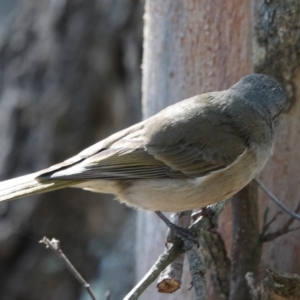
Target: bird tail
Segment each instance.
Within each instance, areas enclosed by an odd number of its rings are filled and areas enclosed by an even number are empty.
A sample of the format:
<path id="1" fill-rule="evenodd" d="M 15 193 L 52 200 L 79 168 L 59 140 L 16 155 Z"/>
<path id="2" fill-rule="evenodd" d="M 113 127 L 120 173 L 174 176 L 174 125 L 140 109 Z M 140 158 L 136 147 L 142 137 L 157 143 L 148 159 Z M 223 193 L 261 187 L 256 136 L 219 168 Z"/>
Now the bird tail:
<path id="1" fill-rule="evenodd" d="M 36 179 L 39 173 L 33 173 L 28 175 L 27 175 L 8 180 L 0 182 L 0 201 L 10 200 L 31 195 L 44 193 L 47 192 L 63 188 L 74 185 L 74 181 L 68 180 L 57 180 L 41 182 Z"/>

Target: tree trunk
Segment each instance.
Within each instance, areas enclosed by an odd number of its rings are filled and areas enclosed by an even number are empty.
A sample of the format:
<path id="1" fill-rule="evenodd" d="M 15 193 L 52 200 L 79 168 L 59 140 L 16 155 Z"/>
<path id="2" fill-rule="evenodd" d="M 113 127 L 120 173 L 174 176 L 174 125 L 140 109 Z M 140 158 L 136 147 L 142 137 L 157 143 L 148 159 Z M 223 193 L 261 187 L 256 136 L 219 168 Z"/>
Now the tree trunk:
<path id="1" fill-rule="evenodd" d="M 0 41 L 0 176 L 2 180 L 35 171 L 65 159 L 114 132 L 140 120 L 140 71 L 142 24 L 142 4 L 135 0 L 106 1 L 100 0 L 72 0 L 61 1 L 39 0 L 21 0 L 3 31 Z M 71 189 L 1 204 L 0 210 L 0 281 L 1 299 L 9 300 L 18 299 L 78 299 L 84 290 L 55 256 L 37 242 L 44 236 L 59 238 L 63 250 L 83 276 L 97 292 L 98 298 L 102 300 L 107 289 L 111 291 L 111 299 L 120 300 L 129 289 L 133 281 L 134 229 L 135 212 L 116 202 L 110 201 L 111 197 Z"/>
<path id="2" fill-rule="evenodd" d="M 273 75 L 281 81 L 287 91 L 289 101 L 285 111 L 281 117 L 274 148 L 273 154 L 260 177 L 270 191 L 274 194 L 292 210 L 296 207 L 300 200 L 300 192 L 299 187 L 300 181 L 299 170 L 300 154 L 298 150 L 300 146 L 299 132 L 300 124 L 300 89 L 300 72 L 299 68 L 300 54 L 299 48 L 300 44 L 300 4 L 298 0 L 282 1 L 277 0 L 269 3 L 261 0 L 256 0 L 254 42 L 254 59 L 253 63 L 255 71 Z M 264 245 L 260 269 L 264 272 L 267 267 L 281 272 L 300 273 L 300 263 L 299 259 L 300 251 L 299 231 L 295 231 Z M 267 205 L 269 209 L 269 219 L 280 209 L 269 200 L 264 194 L 260 192 L 261 213 Z M 271 226 L 269 232 L 279 229 L 289 217 L 283 212 Z M 299 227 L 299 221 L 296 221 L 294 227 Z"/>

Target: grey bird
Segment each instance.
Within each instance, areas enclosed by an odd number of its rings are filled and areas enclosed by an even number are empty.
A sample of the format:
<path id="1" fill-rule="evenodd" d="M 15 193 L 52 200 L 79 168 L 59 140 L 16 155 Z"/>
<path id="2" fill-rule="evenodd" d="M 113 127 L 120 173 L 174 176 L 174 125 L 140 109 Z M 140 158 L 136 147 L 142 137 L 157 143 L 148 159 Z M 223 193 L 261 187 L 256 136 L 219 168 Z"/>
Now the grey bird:
<path id="1" fill-rule="evenodd" d="M 271 154 L 278 117 L 286 101 L 286 96 L 282 87 L 274 80 L 262 74 L 252 74 L 244 77 L 229 89 L 223 91 L 206 93 L 182 101 L 168 107 L 150 118 L 112 135 L 81 152 L 77 155 L 61 163 L 39 172 L 9 180 L 0 183 L 0 201 L 8 200 L 68 187 L 80 188 L 96 192 L 114 194 L 121 201 L 131 206 L 154 211 L 166 211 L 175 212 L 201 208 L 231 197 L 245 186 L 261 171 Z"/>

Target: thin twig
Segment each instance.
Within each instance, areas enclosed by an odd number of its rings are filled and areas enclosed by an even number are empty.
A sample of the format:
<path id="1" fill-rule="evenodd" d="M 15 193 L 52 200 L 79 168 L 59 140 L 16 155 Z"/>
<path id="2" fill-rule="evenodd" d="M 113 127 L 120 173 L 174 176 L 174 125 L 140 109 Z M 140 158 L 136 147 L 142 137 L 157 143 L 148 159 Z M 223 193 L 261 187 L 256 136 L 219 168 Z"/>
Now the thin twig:
<path id="1" fill-rule="evenodd" d="M 279 215 L 282 214 L 282 210 L 277 212 L 276 212 L 272 218 L 268 221 L 267 220 L 267 216 L 264 216 L 264 222 L 262 230 L 262 233 L 266 233 L 268 230 L 271 224 L 273 224 L 276 220 Z M 265 210 L 268 211 L 268 208 Z"/>
<path id="2" fill-rule="evenodd" d="M 267 206 L 264 211 L 263 216 L 263 225 L 264 223 L 263 228 L 265 225 L 265 223 L 266 225 L 268 221 L 269 207 Z"/>
<path id="3" fill-rule="evenodd" d="M 262 190 L 268 195 L 271 200 L 277 204 L 280 208 L 293 217 L 298 220 L 300 220 L 300 215 L 292 211 L 286 206 L 274 195 L 268 190 L 266 186 L 257 179 L 255 179 L 255 180 Z"/>
<path id="4" fill-rule="evenodd" d="M 39 242 L 45 244 L 47 248 L 51 249 L 54 253 L 56 255 L 64 262 L 69 270 L 74 276 L 83 286 L 86 289 L 92 300 L 97 300 L 89 285 L 80 274 L 69 260 L 65 255 L 61 249 L 60 246 L 60 241 L 53 238 L 51 241 L 46 237 L 42 237 L 44 238 Z"/>
<path id="5" fill-rule="evenodd" d="M 159 275 L 162 270 L 166 268 L 166 266 L 172 262 L 177 256 L 183 253 L 183 249 L 176 245 L 172 245 L 167 251 L 160 255 L 158 259 L 152 267 L 144 277 L 127 295 L 123 300 L 136 300 L 147 288 L 150 284 L 154 282 Z M 188 228 L 194 232 L 198 232 L 201 230 L 208 230 L 211 226 L 211 220 L 206 216 L 201 216 L 195 223 Z M 210 206 L 209 206 L 212 211 L 217 215 L 219 215 L 223 211 L 225 207 L 229 200 L 226 200 Z"/>
<path id="6" fill-rule="evenodd" d="M 148 272 L 140 281 L 126 296 L 123 300 L 134 300 L 138 299 L 141 294 L 147 289 L 149 285 L 153 283 L 157 278 L 161 272 L 163 270 L 179 255 L 185 252 L 180 248 L 174 245 L 169 248 L 169 249 L 159 256 L 159 257 L 155 263 L 152 267 Z"/>
<path id="7" fill-rule="evenodd" d="M 266 230 L 263 229 L 262 233 L 260 235 L 260 242 L 262 243 L 271 241 L 277 238 L 278 237 L 288 233 L 299 229 L 299 227 L 294 228 L 290 229 L 290 227 L 293 223 L 295 220 L 294 216 L 290 217 L 282 227 L 274 232 L 266 234 Z M 296 213 L 299 212 L 300 208 L 300 202 L 299 202 L 294 212 Z M 274 219 L 274 218 L 275 217 L 271 218 Z"/>
<path id="8" fill-rule="evenodd" d="M 277 238 L 288 233 L 299 230 L 300 228 L 300 227 L 295 227 L 297 228 L 288 229 L 290 228 L 282 228 L 274 232 L 267 234 L 261 236 L 259 240 L 262 243 L 264 243 L 272 241 Z"/>

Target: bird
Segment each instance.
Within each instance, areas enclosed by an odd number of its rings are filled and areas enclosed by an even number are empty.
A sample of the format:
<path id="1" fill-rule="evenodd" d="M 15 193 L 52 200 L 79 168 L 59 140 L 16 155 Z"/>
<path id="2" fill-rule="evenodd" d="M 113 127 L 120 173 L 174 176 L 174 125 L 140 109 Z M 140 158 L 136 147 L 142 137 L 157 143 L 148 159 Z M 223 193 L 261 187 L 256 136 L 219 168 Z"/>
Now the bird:
<path id="1" fill-rule="evenodd" d="M 68 187 L 85 189 L 95 192 L 113 194 L 122 202 L 132 207 L 153 211 L 177 212 L 202 208 L 229 198 L 246 186 L 262 169 L 271 155 L 279 116 L 286 102 L 286 93 L 280 84 L 269 76 L 261 74 L 251 74 L 243 77 L 229 89 L 201 94 L 171 105 L 149 118 L 118 132 L 91 146 L 74 156 L 60 163 L 43 170 L 31 174 L 0 182 L 0 201 L 4 201 L 47 192 Z"/>

